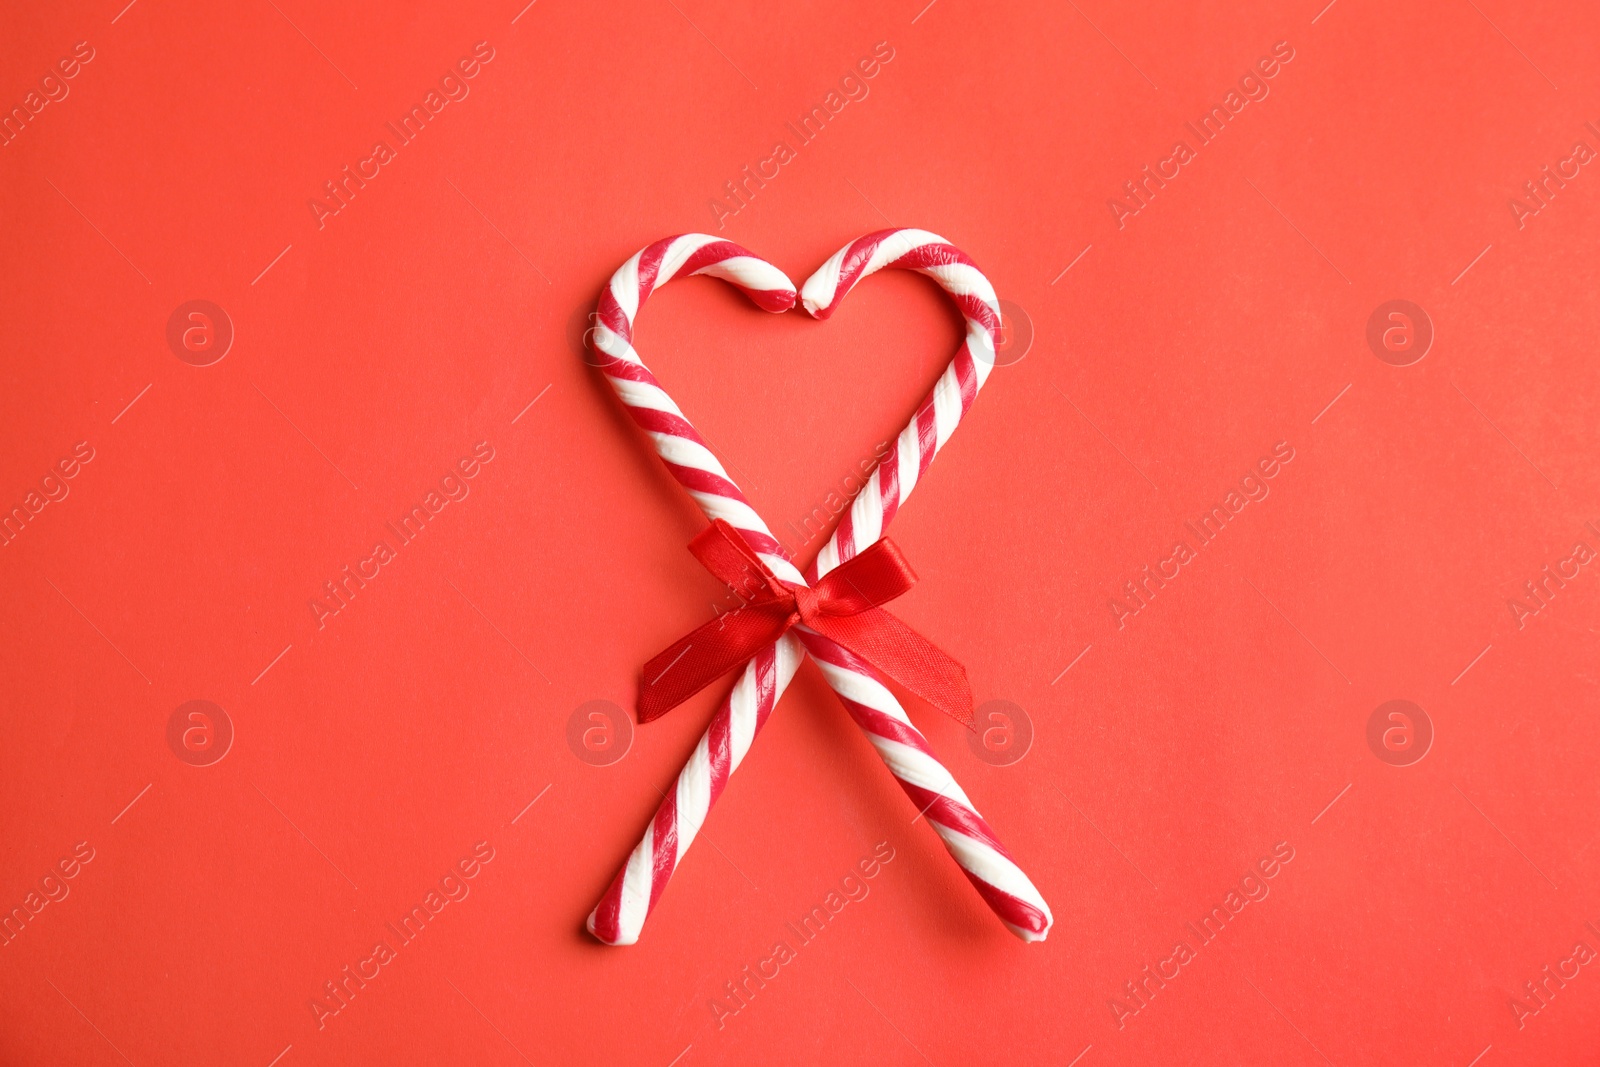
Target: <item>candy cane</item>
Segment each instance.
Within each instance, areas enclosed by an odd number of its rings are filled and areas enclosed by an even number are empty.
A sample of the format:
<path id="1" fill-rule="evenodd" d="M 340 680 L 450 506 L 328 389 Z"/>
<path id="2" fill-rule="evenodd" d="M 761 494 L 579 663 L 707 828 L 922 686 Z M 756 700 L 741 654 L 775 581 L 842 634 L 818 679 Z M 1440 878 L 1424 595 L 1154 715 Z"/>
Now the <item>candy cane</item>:
<path id="1" fill-rule="evenodd" d="M 963 252 L 926 230 L 883 230 L 857 240 L 833 256 L 803 285 L 802 302 L 814 319 L 827 320 L 857 283 L 884 267 L 915 270 L 935 280 L 956 302 L 967 324 L 965 342 L 855 498 L 850 509 L 806 573 L 810 583 L 878 540 L 971 406 L 995 363 L 995 340 L 1001 324 L 998 299 L 989 281 Z M 864 661 L 817 633 L 801 628 L 801 638 L 838 696 L 914 804 L 921 810 L 975 888 L 1006 925 L 1025 941 L 1044 940 L 1052 921 L 1048 905 L 933 752 L 878 673 Z"/>
<path id="2" fill-rule="evenodd" d="M 643 836 L 588 919 L 589 932 L 608 945 L 631 944 L 715 802 L 808 652 L 913 803 L 920 809 L 978 892 L 1008 927 L 1026 942 L 1045 938 L 1052 920 L 1048 906 L 914 726 L 879 674 L 866 662 L 813 630 L 798 626 L 748 662 Z M 704 235 L 684 235 L 652 244 L 619 268 L 601 299 L 591 340 L 604 374 L 671 472 L 710 517 L 733 524 L 779 578 L 798 585 L 807 582 L 693 427 L 642 362 L 632 344 L 632 327 L 639 308 L 655 289 L 679 274 L 705 274 L 729 281 L 765 310 L 780 312 L 794 306 L 795 286 L 778 270 L 737 245 Z M 808 573 L 811 582 L 876 541 L 967 411 L 992 367 L 1000 313 L 992 287 L 966 256 L 941 238 L 921 230 L 886 230 L 864 237 L 841 250 L 808 280 L 801 295 L 808 313 L 825 320 L 856 283 L 885 266 L 917 270 L 933 278 L 954 297 L 967 321 L 967 340 L 872 475 Z"/>

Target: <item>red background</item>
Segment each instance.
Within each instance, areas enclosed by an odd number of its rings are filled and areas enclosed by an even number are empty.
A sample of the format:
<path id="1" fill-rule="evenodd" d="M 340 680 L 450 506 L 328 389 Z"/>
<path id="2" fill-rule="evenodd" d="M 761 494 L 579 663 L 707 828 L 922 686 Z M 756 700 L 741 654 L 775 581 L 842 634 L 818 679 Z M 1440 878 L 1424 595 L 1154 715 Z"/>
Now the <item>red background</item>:
<path id="1" fill-rule="evenodd" d="M 7 213 L 0 298 L 0 503 L 16 506 L 80 440 L 96 455 L 0 554 L 1 906 L 16 908 L 81 840 L 95 856 L 0 952 L 0 1061 L 10 1064 L 676 1063 L 1533 1064 L 1592 1062 L 1600 993 L 1590 966 L 1520 1025 L 1510 999 L 1600 926 L 1595 648 L 1600 579 L 1587 566 L 1521 627 L 1506 601 L 1596 534 L 1597 185 L 1589 166 L 1520 227 L 1509 201 L 1600 124 L 1600 19 L 1588 4 L 1209 3 L 1188 11 L 1104 4 L 737 4 L 708 0 L 440 4 L 427 11 L 269 0 L 9 5 L 0 28 L 0 104 L 15 105 L 81 40 L 95 56 L 0 154 Z M 709 203 L 882 40 L 895 58 L 720 231 L 801 279 L 850 238 L 891 223 L 931 228 L 967 250 L 1037 330 L 1026 359 L 1002 368 L 893 530 L 923 579 L 895 610 L 966 663 L 979 698 L 1015 701 L 1037 734 L 1020 763 L 980 762 L 955 723 L 912 712 L 1056 911 L 1049 941 L 1024 947 L 991 918 L 809 667 L 707 821 L 636 948 L 600 948 L 580 927 L 699 734 L 715 693 L 640 731 L 619 763 L 591 767 L 567 746 L 567 718 L 589 699 L 631 706 L 638 664 L 704 618 L 721 592 L 683 549 L 701 522 L 573 345 L 599 287 L 622 260 L 658 236 L 718 226 Z M 780 535 L 902 423 L 960 336 L 954 315 L 926 281 L 880 275 L 827 324 L 759 314 L 714 281 L 672 285 L 640 318 L 641 350 Z M 1280 440 L 1296 457 L 1197 560 L 1120 629 L 1108 602 Z M 1106 203 L 1282 40 L 1294 51 L 1269 88 L 1121 229 Z M 308 603 L 481 440 L 496 458 L 348 607 L 319 624 Z M 821 937 L 720 1027 L 708 1004 L 882 840 L 897 856 Z M 308 203 L 481 40 L 495 52 L 456 101 L 320 229 Z M 321 1027 L 309 1003 L 482 840 L 495 856 L 413 944 Z M 1123 1024 L 1109 1003 L 1281 841 L 1295 856 L 1213 944 Z M 196 368 L 168 350 L 167 318 L 192 298 L 220 304 L 237 333 L 225 359 Z M 1392 367 L 1367 347 L 1368 315 L 1397 297 L 1423 306 L 1436 336 L 1420 363 Z M 1367 718 L 1387 699 L 1415 701 L 1436 733 L 1421 762 L 1392 767 L 1367 746 Z M 192 698 L 220 704 L 236 734 L 220 763 L 191 767 L 167 745 L 168 717 Z"/>

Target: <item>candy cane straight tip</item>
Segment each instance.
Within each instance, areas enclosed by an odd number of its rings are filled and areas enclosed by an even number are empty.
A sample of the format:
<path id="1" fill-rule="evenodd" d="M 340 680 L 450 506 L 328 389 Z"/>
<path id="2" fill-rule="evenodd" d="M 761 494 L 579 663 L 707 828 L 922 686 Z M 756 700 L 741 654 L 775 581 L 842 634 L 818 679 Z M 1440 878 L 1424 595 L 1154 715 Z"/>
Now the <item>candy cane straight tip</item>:
<path id="1" fill-rule="evenodd" d="M 911 721 L 879 672 L 856 654 L 812 630 L 800 628 L 800 638 L 847 712 L 872 744 L 913 805 L 922 814 L 980 896 L 1011 931 L 1025 942 L 1044 940 L 1054 919 L 1046 902 Z"/>
<path id="2" fill-rule="evenodd" d="M 635 944 L 643 925 L 630 929 L 625 929 L 620 925 L 617 907 L 606 908 L 609 902 L 620 902 L 626 866 L 614 879 L 606 894 L 587 917 L 585 925 L 588 932 L 598 940 L 609 946 L 623 946 Z"/>
<path id="3" fill-rule="evenodd" d="M 876 542 L 969 410 L 994 364 L 994 341 L 1000 322 L 998 301 L 991 284 L 964 253 L 927 230 L 882 230 L 852 242 L 829 259 L 799 291 L 781 271 L 737 245 L 703 234 L 682 235 L 653 243 L 618 269 L 600 300 L 590 342 L 604 376 L 670 471 L 710 519 L 727 521 L 783 582 L 806 586 Z M 647 368 L 633 347 L 633 323 L 640 306 L 656 288 L 680 274 L 705 274 L 732 283 L 760 307 L 777 313 L 801 301 L 811 316 L 826 320 L 857 282 L 884 268 L 911 269 L 932 279 L 953 298 L 968 323 L 964 344 L 860 490 L 821 552 L 803 576 L 705 442 Z M 806 655 L 813 659 L 855 722 L 982 898 L 1007 928 L 1024 941 L 1044 940 L 1053 921 L 1048 905 L 938 758 L 873 666 L 819 633 L 798 626 L 749 661 L 643 835 L 585 924 L 595 938 L 609 945 L 633 945 L 671 875 Z"/>

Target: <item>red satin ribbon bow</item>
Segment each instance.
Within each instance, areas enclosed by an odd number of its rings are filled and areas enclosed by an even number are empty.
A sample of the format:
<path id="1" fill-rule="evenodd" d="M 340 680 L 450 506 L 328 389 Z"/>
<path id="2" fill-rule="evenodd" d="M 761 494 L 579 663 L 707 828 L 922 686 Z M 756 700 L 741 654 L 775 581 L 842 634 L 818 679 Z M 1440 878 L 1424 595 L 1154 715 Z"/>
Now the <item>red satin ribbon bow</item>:
<path id="1" fill-rule="evenodd" d="M 973 729 L 972 696 L 963 666 L 879 605 L 907 592 L 917 578 L 897 546 L 883 538 L 821 578 L 813 588 L 782 583 L 731 524 L 719 518 L 689 543 L 690 552 L 714 575 L 731 587 L 746 603 L 680 639 L 644 665 L 637 717 L 641 723 L 656 719 L 754 655 L 793 626 L 802 624 L 862 657 L 889 678 Z"/>

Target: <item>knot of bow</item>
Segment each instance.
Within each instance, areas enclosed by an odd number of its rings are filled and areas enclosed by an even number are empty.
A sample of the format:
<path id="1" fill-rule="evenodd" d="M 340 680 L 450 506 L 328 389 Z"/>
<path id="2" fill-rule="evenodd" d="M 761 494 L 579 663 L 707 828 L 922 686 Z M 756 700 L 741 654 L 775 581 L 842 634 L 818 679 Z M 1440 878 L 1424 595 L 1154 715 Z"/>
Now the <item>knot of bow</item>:
<path id="1" fill-rule="evenodd" d="M 971 691 L 962 665 L 880 606 L 909 590 L 917 577 L 895 543 L 883 538 L 823 576 L 814 587 L 781 581 L 734 527 L 719 518 L 689 543 L 690 551 L 708 571 L 733 589 L 743 604 L 706 623 L 655 656 L 644 667 L 638 709 L 640 723 L 656 719 L 771 644 L 792 627 L 801 626 L 827 638 L 855 654 L 916 695 L 973 729 Z"/>

